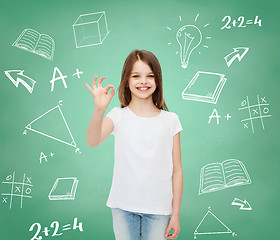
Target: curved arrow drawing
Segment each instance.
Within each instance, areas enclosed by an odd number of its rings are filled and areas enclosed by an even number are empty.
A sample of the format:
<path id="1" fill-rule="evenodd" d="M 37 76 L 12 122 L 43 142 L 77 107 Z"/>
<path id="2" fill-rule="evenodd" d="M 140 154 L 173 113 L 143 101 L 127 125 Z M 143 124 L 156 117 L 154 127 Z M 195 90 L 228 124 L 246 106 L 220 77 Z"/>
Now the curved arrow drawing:
<path id="1" fill-rule="evenodd" d="M 245 200 L 243 201 L 237 198 L 234 198 L 233 203 L 232 201 L 231 205 L 235 205 L 240 206 L 239 210 L 252 210 L 252 208 L 249 203 Z"/>
<path id="2" fill-rule="evenodd" d="M 224 57 L 225 60 L 228 67 L 231 67 L 229 66 L 233 63 L 232 62 L 237 58 L 240 62 L 244 56 L 245 56 L 249 49 L 250 48 L 244 47 L 236 47 L 238 48 L 233 48 L 234 50 L 233 52 Z"/>
<path id="3" fill-rule="evenodd" d="M 32 93 L 34 86 L 36 82 L 36 81 L 23 74 L 24 70 L 7 70 L 9 71 L 5 71 L 6 76 L 10 79 L 17 88 L 20 82 L 30 93 Z M 12 76 L 13 75 L 15 76 Z"/>

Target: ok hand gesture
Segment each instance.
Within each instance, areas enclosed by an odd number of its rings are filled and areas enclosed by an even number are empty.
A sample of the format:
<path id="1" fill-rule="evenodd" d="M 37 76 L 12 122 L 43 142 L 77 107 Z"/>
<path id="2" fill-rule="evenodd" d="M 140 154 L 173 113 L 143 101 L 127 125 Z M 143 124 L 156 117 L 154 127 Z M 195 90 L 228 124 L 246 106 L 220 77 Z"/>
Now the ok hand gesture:
<path id="1" fill-rule="evenodd" d="M 105 111 L 107 108 L 115 93 L 114 86 L 109 84 L 104 89 L 102 86 L 102 82 L 105 78 L 106 77 L 102 77 L 98 80 L 97 85 L 96 87 L 96 84 L 97 76 L 95 76 L 94 80 L 93 78 L 92 89 L 86 82 L 86 86 L 92 94 L 94 98 L 94 102 L 95 108 L 96 110 L 100 110 Z M 110 93 L 109 95 L 108 92 L 111 88 L 112 89 Z"/>

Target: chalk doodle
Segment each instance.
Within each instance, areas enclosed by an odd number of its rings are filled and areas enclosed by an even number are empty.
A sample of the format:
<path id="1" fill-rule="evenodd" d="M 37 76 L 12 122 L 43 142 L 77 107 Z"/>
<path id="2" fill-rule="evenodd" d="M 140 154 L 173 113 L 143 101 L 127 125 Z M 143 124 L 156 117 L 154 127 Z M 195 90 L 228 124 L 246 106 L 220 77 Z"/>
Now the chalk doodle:
<path id="1" fill-rule="evenodd" d="M 249 175 L 243 163 L 236 159 L 229 159 L 219 163 L 213 163 L 205 165 L 201 170 L 200 176 L 200 180 L 199 195 L 202 194 L 220 190 L 236 186 L 251 184 L 251 180 Z"/>
<path id="2" fill-rule="evenodd" d="M 198 235 L 206 235 L 225 234 L 231 234 L 232 236 L 236 236 L 237 234 L 227 227 L 216 215 L 212 213 L 212 211 L 210 207 L 208 207 L 208 210 L 195 230 L 194 235 L 194 239 L 196 239 Z"/>
<path id="3" fill-rule="evenodd" d="M 231 205 L 240 206 L 239 210 L 252 210 L 252 208 L 249 203 L 248 201 L 244 200 L 244 201 L 240 199 L 236 198 L 234 198 L 233 203 L 232 201 Z"/>
<path id="4" fill-rule="evenodd" d="M 25 29 L 17 39 L 12 45 L 21 49 L 34 53 L 43 57 L 49 60 L 53 60 L 53 58 L 55 47 L 55 43 L 54 41 L 49 35 L 45 34 L 41 34 L 38 32 L 32 29 Z"/>
<path id="5" fill-rule="evenodd" d="M 213 109 L 211 116 L 209 116 L 209 119 L 208 124 L 211 123 L 212 119 L 215 118 L 216 118 L 216 123 L 219 124 L 221 116 L 219 115 L 217 109 Z M 226 119 L 227 120 L 231 119 L 231 116 L 228 112 L 226 116 L 224 116 Z"/>
<path id="6" fill-rule="evenodd" d="M 270 111 L 268 107 L 269 105 L 266 100 L 265 97 L 261 97 L 261 99 L 258 94 L 257 97 L 257 104 L 251 105 L 250 106 L 248 95 L 245 100 L 242 101 L 241 106 L 242 107 L 237 110 L 248 110 L 248 117 L 240 121 L 243 123 L 244 128 L 249 128 L 248 125 L 249 122 L 251 125 L 252 132 L 254 133 L 254 125 L 253 121 L 260 120 L 263 130 L 265 130 L 264 123 L 264 118 L 267 118 L 272 116 L 269 114 L 269 110 Z"/>
<path id="7" fill-rule="evenodd" d="M 232 16 L 225 16 L 222 20 L 222 22 L 227 21 L 223 27 L 221 27 L 221 30 L 226 29 L 231 29 L 230 23 L 232 22 L 232 27 L 244 28 L 248 25 L 253 25 L 251 24 L 258 25 L 259 25 L 260 28 L 262 25 L 262 20 L 258 18 L 260 17 L 258 16 L 256 16 L 254 20 L 254 23 L 252 19 L 250 19 L 245 22 L 245 17 L 243 16 L 238 17 L 238 19 L 236 20 L 232 20 L 231 17 Z M 245 24 L 247 25 L 244 25 Z"/>
<path id="8" fill-rule="evenodd" d="M 5 75 L 9 78 L 16 87 L 18 87 L 20 82 L 31 94 L 33 92 L 34 86 L 36 82 L 36 81 L 25 75 L 24 74 L 24 70 L 7 70 L 6 72 L 5 70 Z"/>
<path id="9" fill-rule="evenodd" d="M 49 227 L 44 227 L 44 231 L 43 229 L 42 232 L 46 237 L 51 236 L 51 237 L 60 236 L 64 233 L 62 232 L 59 233 L 59 227 L 60 223 L 58 221 L 54 221 L 50 224 L 50 228 L 53 229 L 53 233 L 51 235 L 50 232 Z M 73 227 L 71 227 L 71 224 L 67 224 L 63 226 L 62 227 L 61 231 L 75 230 L 78 228 L 80 232 L 83 232 L 83 226 L 82 222 L 77 223 L 79 222 L 78 221 L 77 216 L 75 219 L 74 217 Z M 42 238 L 43 237 L 39 235 L 41 231 L 42 227 L 41 224 L 36 222 L 31 225 L 29 229 L 29 232 L 35 231 L 36 226 L 37 227 L 36 231 L 32 238 L 29 240 L 41 240 Z"/>
<path id="10" fill-rule="evenodd" d="M 74 200 L 79 180 L 76 179 L 78 178 L 72 177 L 68 177 L 66 178 L 57 178 L 48 196 L 49 200 Z"/>
<path id="11" fill-rule="evenodd" d="M 227 79 L 226 79 L 224 74 L 215 73 L 198 71 L 189 83 L 182 93 L 182 98 L 186 100 L 198 101 L 212 103 L 212 104 L 216 104 L 220 95 L 221 92 Z"/>
<path id="12" fill-rule="evenodd" d="M 98 12 L 80 15 L 76 21 L 73 25 L 73 29 L 76 47 L 77 48 L 92 46 L 100 44 L 102 44 L 109 33 L 107 25 L 106 15 L 104 11 L 100 11 L 102 12 Z"/>
<path id="13" fill-rule="evenodd" d="M 42 135 L 52 139 L 76 148 L 76 144 L 70 130 L 59 105 L 58 105 L 41 115 L 31 122 L 25 127 L 26 129 Z M 48 123 L 55 121 L 56 121 L 57 126 L 59 126 L 59 128 L 57 129 L 49 129 L 48 125 L 50 124 Z M 62 130 L 59 133 L 62 135 L 60 136 L 55 135 L 58 134 L 58 130 Z M 26 131 L 24 134 L 26 135 Z"/>
<path id="14" fill-rule="evenodd" d="M 189 63 L 190 57 L 192 53 L 195 49 L 201 45 L 202 39 L 203 38 L 201 30 L 195 25 L 189 24 L 190 25 L 185 25 L 179 28 L 179 29 L 176 34 L 176 39 L 179 45 L 179 49 L 176 53 L 180 52 L 180 55 L 181 67 L 185 69 L 187 68 Z M 194 21 L 196 22 L 198 18 L 199 14 L 197 14 Z M 210 25 L 209 24 L 209 23 L 203 26 L 204 28 Z M 182 22 L 182 20 L 181 16 L 179 16 L 180 22 Z M 203 45 L 203 47 L 208 48 L 208 45 Z M 168 30 L 173 30 L 169 27 L 167 27 Z M 206 37 L 206 39 L 211 39 L 211 37 Z M 168 43 L 169 46 L 173 43 Z"/>
<path id="15" fill-rule="evenodd" d="M 31 181 L 31 177 L 27 177 L 24 173 L 23 177 L 22 182 L 19 182 L 15 181 L 15 172 L 13 172 L 13 174 L 8 175 L 5 180 L 5 181 L 2 182 L 2 184 L 5 184 L 10 190 L 9 194 L 8 192 L 0 194 L 3 196 L 2 202 L 4 203 L 8 203 L 8 197 L 10 201 L 9 204 L 9 208 L 11 209 L 13 204 L 13 200 L 14 202 L 16 197 L 16 199 L 20 199 L 20 206 L 22 209 L 23 205 L 23 199 L 25 199 L 32 198 L 31 193 L 32 190 L 31 189 L 33 186 Z"/>
<path id="16" fill-rule="evenodd" d="M 76 73 L 75 73 L 71 76 L 75 76 L 76 75 L 80 80 L 80 74 L 84 74 L 83 73 L 82 71 L 78 71 L 80 70 L 76 68 Z"/>
<path id="17" fill-rule="evenodd" d="M 63 75 L 60 70 L 56 67 L 55 67 L 53 72 L 53 76 L 51 82 L 50 80 L 51 86 L 51 91 L 55 90 L 54 89 L 54 82 L 60 80 L 62 80 L 64 87 L 67 88 L 67 84 L 66 83 L 65 78 L 67 78 L 67 75 Z M 56 77 L 56 73 L 60 74 L 59 75 L 59 77 Z"/>
<path id="18" fill-rule="evenodd" d="M 238 61 L 241 61 L 249 50 L 249 48 L 245 47 L 239 47 L 235 48 L 232 48 L 235 50 L 226 56 L 224 58 L 228 67 L 230 67 L 232 63 L 233 63 L 235 59 L 238 59 Z"/>
<path id="19" fill-rule="evenodd" d="M 49 162 L 47 160 L 47 156 L 42 152 L 41 152 L 39 160 L 40 160 L 40 162 L 41 164 L 43 159 L 45 162 Z M 52 157 L 55 155 L 51 152 L 49 156 Z"/>

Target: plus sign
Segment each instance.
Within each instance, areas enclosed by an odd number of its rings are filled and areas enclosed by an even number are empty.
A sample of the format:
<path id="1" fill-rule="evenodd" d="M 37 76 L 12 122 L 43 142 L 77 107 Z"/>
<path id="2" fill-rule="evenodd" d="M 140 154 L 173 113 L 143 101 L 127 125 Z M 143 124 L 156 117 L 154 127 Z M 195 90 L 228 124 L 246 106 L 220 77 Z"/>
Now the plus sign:
<path id="1" fill-rule="evenodd" d="M 228 121 L 231 117 L 228 113 L 225 117 Z"/>
<path id="2" fill-rule="evenodd" d="M 83 72 L 80 72 L 79 69 L 76 68 L 76 73 L 72 74 L 74 75 L 72 76 L 77 75 L 77 76 L 80 80 L 80 74 L 83 74 Z"/>

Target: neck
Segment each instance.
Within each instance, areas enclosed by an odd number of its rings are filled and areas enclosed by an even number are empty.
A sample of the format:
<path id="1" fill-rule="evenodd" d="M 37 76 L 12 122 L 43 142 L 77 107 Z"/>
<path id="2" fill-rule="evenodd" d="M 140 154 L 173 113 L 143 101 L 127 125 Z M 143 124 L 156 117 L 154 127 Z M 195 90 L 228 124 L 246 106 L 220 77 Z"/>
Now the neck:
<path id="1" fill-rule="evenodd" d="M 136 112 L 142 113 L 146 112 L 151 112 L 160 111 L 154 104 L 152 100 L 152 98 L 144 99 L 139 99 L 135 100 L 132 98 L 128 106 L 130 109 Z"/>

